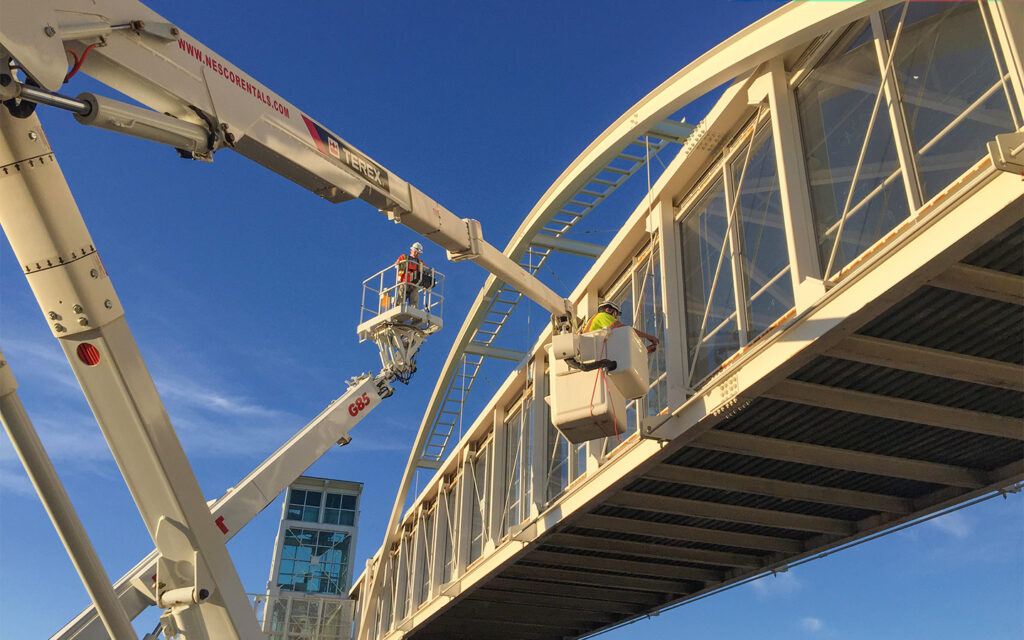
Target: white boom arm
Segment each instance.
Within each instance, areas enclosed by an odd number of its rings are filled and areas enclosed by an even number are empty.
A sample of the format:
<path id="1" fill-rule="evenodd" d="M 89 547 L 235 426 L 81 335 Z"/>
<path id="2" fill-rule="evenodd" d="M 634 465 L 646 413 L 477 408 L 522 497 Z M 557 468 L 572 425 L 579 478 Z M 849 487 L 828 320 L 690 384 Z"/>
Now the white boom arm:
<path id="1" fill-rule="evenodd" d="M 211 516 L 227 541 L 266 507 L 299 476 L 335 444 L 346 444 L 349 440 L 348 432 L 372 412 L 391 391 L 384 383 L 367 375 L 352 380 L 350 388 L 236 485 L 210 505 Z M 158 553 L 154 550 L 114 584 L 114 591 L 128 617 L 133 619 L 147 608 L 156 604 L 153 583 Z M 50 640 L 108 640 L 108 636 L 95 607 L 91 605 L 53 636 Z"/>
<path id="2" fill-rule="evenodd" d="M 48 2 L 0 1 L 0 44 L 39 85 L 39 89 L 17 82 L 7 69 L 0 68 L 0 98 L 49 104 L 75 111 L 80 122 L 173 145 L 184 155 L 207 160 L 220 148 L 228 147 L 334 203 L 359 198 L 447 250 L 450 260 L 473 260 L 551 312 L 564 327 L 570 313 L 568 302 L 481 238 L 479 221 L 459 218 L 414 187 L 386 169 L 272 91 L 136 0 L 52 0 Z M 68 70 L 67 47 L 81 57 L 88 45 L 99 43 L 87 56 L 80 70 L 150 107 L 152 111 L 90 94 L 71 99 L 51 95 L 59 89 Z"/>

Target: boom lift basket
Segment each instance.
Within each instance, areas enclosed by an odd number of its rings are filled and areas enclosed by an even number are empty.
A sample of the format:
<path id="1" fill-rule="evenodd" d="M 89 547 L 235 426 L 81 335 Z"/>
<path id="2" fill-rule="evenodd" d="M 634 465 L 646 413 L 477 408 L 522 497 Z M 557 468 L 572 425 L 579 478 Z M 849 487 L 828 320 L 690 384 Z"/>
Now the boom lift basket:
<path id="1" fill-rule="evenodd" d="M 647 393 L 648 366 L 646 349 L 630 326 L 604 329 L 584 334 L 562 334 L 553 337 L 549 352 L 549 386 L 551 393 L 548 398 L 553 426 L 572 443 L 580 443 L 595 439 L 623 434 L 626 430 L 626 400 L 641 397 Z"/>
<path id="2" fill-rule="evenodd" d="M 403 281 L 397 264 L 393 264 L 363 281 L 360 320 L 357 330 L 360 342 L 371 340 L 377 344 L 384 371 L 393 374 L 400 382 L 407 382 L 416 369 L 415 356 L 426 337 L 442 329 L 442 313 L 444 275 L 432 268 L 422 267 L 415 281 Z"/>

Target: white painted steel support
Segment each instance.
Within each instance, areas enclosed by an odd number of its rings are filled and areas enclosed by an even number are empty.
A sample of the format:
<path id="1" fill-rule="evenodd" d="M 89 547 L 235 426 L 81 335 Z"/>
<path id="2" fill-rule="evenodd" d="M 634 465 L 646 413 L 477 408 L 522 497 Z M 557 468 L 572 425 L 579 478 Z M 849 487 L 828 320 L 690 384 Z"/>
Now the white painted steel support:
<path id="1" fill-rule="evenodd" d="M 895 73 L 886 73 L 892 51 L 879 13 L 872 13 L 870 18 L 880 75 L 883 79 L 882 84 L 890 123 L 896 142 L 896 149 L 910 211 L 916 211 L 925 201 L 923 189 L 920 182 L 915 153 L 898 84 Z"/>
<path id="2" fill-rule="evenodd" d="M 225 540 L 229 540 L 258 514 L 300 475 L 335 445 L 347 443 L 349 431 L 371 413 L 381 402 L 374 379 L 368 375 L 355 379 L 352 386 L 250 473 L 210 506 L 211 518 L 223 533 Z M 129 617 L 133 619 L 155 603 L 150 576 L 155 575 L 158 553 L 154 550 L 114 584 L 115 592 Z M 94 609 L 90 606 L 54 635 L 50 640 L 107 640 Z M 349 407 L 365 395 L 369 402 L 355 417 L 350 414 Z M 145 587 L 145 592 L 139 589 L 139 585 Z"/>
<path id="3" fill-rule="evenodd" d="M 530 505 L 523 507 L 529 519 L 533 519 L 543 510 L 545 503 L 547 457 L 546 448 L 547 418 L 547 404 L 545 400 L 547 379 L 545 368 L 545 351 L 541 349 L 528 364 L 532 367 L 533 391 L 533 401 L 530 409 L 531 415 L 530 424 L 531 434 L 529 443 L 531 448 L 529 478 L 524 477 L 522 481 L 530 483 Z"/>
<path id="4" fill-rule="evenodd" d="M 55 527 L 93 603 L 102 626 L 112 640 L 134 640 L 136 635 L 126 614 L 112 588 L 109 579 L 65 490 L 16 392 L 17 384 L 10 367 L 0 351 L 0 418 L 13 446 Z"/>
<path id="5" fill-rule="evenodd" d="M 740 228 L 740 190 L 753 149 L 757 127 L 756 118 L 753 128 L 744 144 L 732 158 L 722 160 L 720 172 L 723 177 L 723 186 L 727 211 L 727 227 L 721 250 L 723 253 L 727 252 L 732 277 L 729 283 L 722 282 L 725 275 L 720 269 L 717 274 L 717 284 L 713 285 L 717 293 L 723 286 L 731 286 L 733 293 L 733 297 L 736 313 L 735 323 L 740 345 L 744 345 L 748 342 L 749 318 L 747 303 L 746 268 L 744 262 L 742 232 Z M 742 168 L 739 179 L 734 179 L 731 165 L 735 162 L 741 163 Z M 715 328 L 707 325 L 702 339 Z M 708 307 L 714 306 L 714 296 L 709 296 Z M 720 265 L 725 263 L 726 259 L 723 255 L 719 260 Z"/>
<path id="6" fill-rule="evenodd" d="M 1007 2 L 988 0 L 986 3 L 993 19 L 995 33 L 1002 46 L 1011 81 L 1017 101 L 1018 112 L 1024 114 L 1024 3 L 1016 2 Z"/>
<path id="7" fill-rule="evenodd" d="M 546 248 L 563 253 L 587 258 L 596 259 L 603 253 L 606 248 L 605 246 L 570 239 L 562 237 L 556 237 L 543 234 L 538 234 L 533 239 L 531 243 L 533 246 Z"/>
<path id="8" fill-rule="evenodd" d="M 822 279 L 810 199 L 810 192 L 800 135 L 800 126 L 794 97 L 789 85 L 787 73 L 780 58 L 774 58 L 768 65 L 768 94 L 783 216 L 795 304 L 798 314 L 820 299 L 825 290 Z"/>
<path id="9" fill-rule="evenodd" d="M 482 555 L 488 555 L 500 543 L 502 522 L 506 507 L 506 496 L 508 473 L 506 469 L 507 451 L 507 434 L 509 427 L 506 423 L 506 413 L 504 407 L 499 404 L 492 413 L 492 436 L 487 473 L 489 480 L 485 496 L 486 510 L 484 527 L 485 537 Z"/>
<path id="10" fill-rule="evenodd" d="M 658 247 L 660 275 L 662 285 L 659 299 L 665 318 L 665 343 L 658 346 L 672 356 L 666 356 L 668 398 L 686 398 L 689 384 L 687 372 L 689 371 L 688 352 L 686 345 L 686 324 L 682 253 L 679 230 L 675 221 L 675 214 L 670 199 L 664 197 L 655 203 L 652 215 L 652 223 L 658 231 L 659 243 Z"/>
<path id="11" fill-rule="evenodd" d="M 205 633 L 220 640 L 259 638 L 261 633 L 247 598 L 187 460 L 129 330 L 111 284 L 36 116 L 18 120 L 0 112 L 0 222 L 35 294 L 80 383 L 160 554 L 173 562 L 164 563 L 157 572 L 162 592 L 185 587 L 210 593 L 200 605 L 183 606 L 199 614 L 179 618 L 199 638 Z"/>

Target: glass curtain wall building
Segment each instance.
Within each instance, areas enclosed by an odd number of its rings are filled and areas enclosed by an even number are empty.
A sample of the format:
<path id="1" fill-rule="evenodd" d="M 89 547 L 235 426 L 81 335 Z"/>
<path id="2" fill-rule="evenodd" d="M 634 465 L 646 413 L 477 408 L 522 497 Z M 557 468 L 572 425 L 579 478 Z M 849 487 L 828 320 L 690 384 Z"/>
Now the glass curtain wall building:
<path id="1" fill-rule="evenodd" d="M 263 626 L 269 640 L 346 640 L 352 637 L 353 603 L 347 595 L 352 579 L 353 563 L 362 483 L 307 477 L 299 477 L 286 493 L 268 586 Z"/>

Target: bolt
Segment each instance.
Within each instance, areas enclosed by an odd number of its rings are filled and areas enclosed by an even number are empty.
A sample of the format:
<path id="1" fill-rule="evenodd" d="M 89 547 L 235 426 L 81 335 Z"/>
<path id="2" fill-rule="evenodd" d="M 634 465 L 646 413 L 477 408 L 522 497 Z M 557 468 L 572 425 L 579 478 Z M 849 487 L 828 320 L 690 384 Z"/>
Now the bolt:
<path id="1" fill-rule="evenodd" d="M 56 32 L 54 28 L 48 25 L 44 28 L 44 32 L 46 36 L 51 37 L 55 36 Z"/>
<path id="2" fill-rule="evenodd" d="M 0 74 L 0 86 L 8 86 L 12 81 L 12 77 L 7 74 Z"/>
<path id="3" fill-rule="evenodd" d="M 80 326 L 84 326 L 82 327 L 88 326 L 89 322 L 87 318 L 83 317 L 78 320 Z"/>
<path id="4" fill-rule="evenodd" d="M 57 320 L 59 317 L 57 313 L 53 311 L 48 312 L 48 317 L 52 320 Z"/>
<path id="5" fill-rule="evenodd" d="M 38 135 L 35 131 L 29 131 L 28 136 L 30 140 L 37 140 L 39 136 Z"/>
<path id="6" fill-rule="evenodd" d="M 97 278 L 99 277 L 99 273 L 97 269 L 91 269 L 90 272 L 90 276 L 93 278 Z"/>
<path id="7" fill-rule="evenodd" d="M 198 598 L 200 601 L 205 600 L 209 597 L 210 593 L 209 590 L 205 589 L 200 589 L 198 593 Z"/>
<path id="8" fill-rule="evenodd" d="M 75 313 L 82 313 L 83 309 L 82 305 L 76 304 L 73 307 L 74 314 Z"/>
<path id="9" fill-rule="evenodd" d="M 176 27 L 172 27 L 170 30 L 171 35 L 173 36 L 177 36 L 180 34 L 180 30 Z"/>
<path id="10" fill-rule="evenodd" d="M 54 327 L 55 331 L 59 333 L 66 331 L 66 328 L 62 325 L 58 323 L 54 325 Z"/>
<path id="11" fill-rule="evenodd" d="M 104 307 L 108 309 L 112 309 L 113 305 L 112 301 L 108 299 L 104 301 Z"/>

